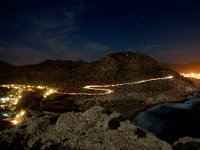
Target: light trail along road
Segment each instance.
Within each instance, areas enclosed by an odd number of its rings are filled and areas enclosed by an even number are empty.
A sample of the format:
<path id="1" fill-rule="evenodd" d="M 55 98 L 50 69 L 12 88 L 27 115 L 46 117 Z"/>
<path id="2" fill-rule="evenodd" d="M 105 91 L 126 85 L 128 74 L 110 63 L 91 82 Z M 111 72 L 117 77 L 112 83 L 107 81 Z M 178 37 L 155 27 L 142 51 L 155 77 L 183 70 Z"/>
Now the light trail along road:
<path id="1" fill-rule="evenodd" d="M 108 88 L 112 87 L 116 87 L 120 86 L 133 85 L 149 82 L 153 81 L 164 80 L 173 79 L 173 76 L 165 76 L 167 77 L 158 78 L 154 78 L 143 80 L 132 82 L 124 83 L 116 84 L 100 85 L 87 85 L 83 87 L 83 89 L 92 90 L 99 91 L 103 91 L 100 93 L 95 93 L 79 92 L 63 92 L 57 94 L 75 95 L 105 95 L 110 94 L 114 92 L 114 91 Z"/>

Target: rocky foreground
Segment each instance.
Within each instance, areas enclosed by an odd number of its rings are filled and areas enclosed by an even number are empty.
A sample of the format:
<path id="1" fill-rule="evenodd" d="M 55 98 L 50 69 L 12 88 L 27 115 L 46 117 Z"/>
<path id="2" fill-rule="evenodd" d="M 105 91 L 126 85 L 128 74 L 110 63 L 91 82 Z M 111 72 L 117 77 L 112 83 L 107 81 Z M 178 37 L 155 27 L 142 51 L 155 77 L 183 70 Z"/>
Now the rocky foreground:
<path id="1" fill-rule="evenodd" d="M 171 145 L 159 139 L 154 135 L 139 128 L 134 125 L 129 121 L 123 120 L 119 113 L 111 113 L 103 108 L 98 106 L 90 109 L 82 113 L 78 112 L 77 113 L 73 112 L 66 113 L 59 115 L 49 116 L 33 117 L 29 119 L 25 122 L 11 129 L 4 130 L 0 134 L 0 145 L 1 149 L 43 149 L 69 149 L 105 150 L 143 150 L 158 150 L 156 149 L 164 150 L 168 150 L 172 149 Z"/>
<path id="2" fill-rule="evenodd" d="M 78 112 L 72 112 L 66 113 L 59 115 L 53 115 L 49 116 L 47 115 L 35 117 L 30 118 L 25 122 L 13 128 L 4 130 L 5 131 L 0 132 L 0 144 L 1 150 L 7 150 L 14 149 L 18 150 L 41 149 L 45 150 L 50 149 L 54 150 L 58 149 L 60 150 L 64 149 L 71 150 L 75 150 L 79 149 L 84 150 L 158 150 L 156 149 L 163 150 L 198 150 L 200 147 L 200 139 L 197 139 L 189 137 L 185 137 L 181 138 L 176 142 L 172 145 L 169 144 L 161 140 L 154 135 L 134 125 L 129 121 L 123 119 L 119 113 L 111 113 L 103 108 L 98 106 L 96 106 L 82 113 Z"/>

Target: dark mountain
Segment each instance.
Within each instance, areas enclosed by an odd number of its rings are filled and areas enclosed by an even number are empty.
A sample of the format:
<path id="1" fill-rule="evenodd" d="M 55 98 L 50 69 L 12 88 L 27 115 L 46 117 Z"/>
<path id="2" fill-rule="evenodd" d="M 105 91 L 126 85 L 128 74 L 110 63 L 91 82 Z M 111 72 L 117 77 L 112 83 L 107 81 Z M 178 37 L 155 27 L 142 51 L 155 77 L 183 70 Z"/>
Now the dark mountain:
<path id="1" fill-rule="evenodd" d="M 169 75 L 177 75 L 176 73 L 165 67 L 161 65 L 153 59 L 142 53 L 138 52 L 122 52 L 120 53 L 114 53 L 107 56 L 95 62 L 91 63 L 90 68 L 90 74 L 92 74 L 95 79 L 95 81 L 100 79 L 107 83 L 126 82 L 141 80 L 156 77 L 161 77 Z"/>
<path id="2" fill-rule="evenodd" d="M 6 62 L 0 61 L 0 70 L 1 68 L 0 73 L 0 83 L 4 82 L 5 81 L 6 82 L 10 80 L 11 80 L 11 73 L 13 77 L 14 73 L 15 69 L 16 71 L 16 67 Z"/>
<path id="3" fill-rule="evenodd" d="M 47 60 L 41 63 L 35 65 L 31 65 L 16 67 L 10 65 L 6 63 L 0 63 L 1 68 L 6 68 L 6 72 L 1 72 L 0 74 L 2 78 L 0 80 L 2 82 L 11 82 L 9 81 L 16 82 L 33 83 L 40 84 L 38 83 L 49 84 L 61 84 L 67 86 L 67 85 L 74 86 L 78 86 L 86 84 L 90 84 L 94 83 L 101 84 L 107 84 L 116 83 L 129 82 L 155 77 L 161 77 L 172 74 L 177 76 L 176 73 L 163 66 L 159 64 L 154 60 L 146 55 L 139 52 L 122 52 L 120 53 L 114 53 L 107 56 L 94 62 L 89 63 L 82 61 L 75 61 L 51 60 Z"/>
<path id="4" fill-rule="evenodd" d="M 12 69 L 14 67 L 16 67 L 6 62 L 0 61 L 0 64 L 1 70 Z"/>

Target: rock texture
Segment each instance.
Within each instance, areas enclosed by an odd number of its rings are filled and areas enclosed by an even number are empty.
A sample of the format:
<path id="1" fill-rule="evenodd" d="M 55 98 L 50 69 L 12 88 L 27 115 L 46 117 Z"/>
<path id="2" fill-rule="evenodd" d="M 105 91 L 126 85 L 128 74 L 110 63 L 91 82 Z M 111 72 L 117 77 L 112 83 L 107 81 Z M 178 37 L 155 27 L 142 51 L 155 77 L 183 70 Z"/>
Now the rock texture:
<path id="1" fill-rule="evenodd" d="M 156 149 L 165 150 L 171 150 L 172 148 L 170 145 L 163 141 L 159 140 L 156 136 L 141 129 L 135 126 L 129 121 L 123 121 L 119 113 L 112 113 L 106 112 L 104 108 L 97 106 L 98 107 L 93 107 L 83 113 L 78 113 L 72 112 L 66 113 L 59 115 L 49 116 L 33 117 L 29 119 L 25 122 L 11 129 L 0 132 L 0 145 L 1 149 L 43 149 L 66 149 L 99 150 L 158 150 Z"/>
<path id="2" fill-rule="evenodd" d="M 200 148 L 200 139 L 189 137 L 182 137 L 184 138 L 180 138 L 177 142 L 174 143 L 173 148 L 175 150 L 199 150 Z"/>

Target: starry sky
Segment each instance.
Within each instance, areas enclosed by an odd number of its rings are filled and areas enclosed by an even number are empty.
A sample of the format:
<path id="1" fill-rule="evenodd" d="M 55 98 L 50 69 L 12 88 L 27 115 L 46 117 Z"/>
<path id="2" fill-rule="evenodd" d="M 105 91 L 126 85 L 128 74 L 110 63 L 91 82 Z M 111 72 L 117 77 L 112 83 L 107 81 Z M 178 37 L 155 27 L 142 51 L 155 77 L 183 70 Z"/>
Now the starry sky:
<path id="1" fill-rule="evenodd" d="M 145 53 L 162 62 L 179 62 L 200 61 L 200 0 L 0 0 L 0 60 L 8 62 L 12 64 L 19 65 L 38 63 L 44 60 L 49 59 L 78 60 L 93 61 L 101 57 L 113 52 L 132 50 L 138 50 Z"/>

